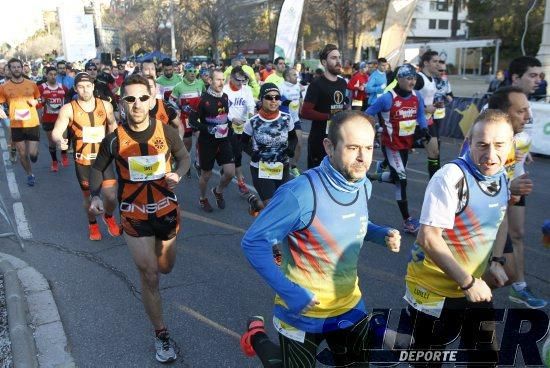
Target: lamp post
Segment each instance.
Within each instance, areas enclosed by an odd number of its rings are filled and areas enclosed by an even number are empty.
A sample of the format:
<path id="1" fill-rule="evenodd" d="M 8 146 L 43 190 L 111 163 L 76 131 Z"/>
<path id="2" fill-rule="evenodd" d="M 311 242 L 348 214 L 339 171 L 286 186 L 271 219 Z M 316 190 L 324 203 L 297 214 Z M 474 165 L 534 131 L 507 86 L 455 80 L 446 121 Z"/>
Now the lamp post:
<path id="1" fill-rule="evenodd" d="M 541 43 L 537 58 L 541 61 L 544 73 L 547 75 L 550 75 L 550 0 L 546 0 L 545 4 L 545 8 L 543 24 L 543 30 Z"/>
<path id="2" fill-rule="evenodd" d="M 176 56 L 175 35 L 175 26 L 174 17 L 173 4 L 172 0 L 169 0 L 169 6 L 170 18 L 171 28 L 170 26 L 171 32 L 171 56 L 172 60 L 177 60 Z"/>

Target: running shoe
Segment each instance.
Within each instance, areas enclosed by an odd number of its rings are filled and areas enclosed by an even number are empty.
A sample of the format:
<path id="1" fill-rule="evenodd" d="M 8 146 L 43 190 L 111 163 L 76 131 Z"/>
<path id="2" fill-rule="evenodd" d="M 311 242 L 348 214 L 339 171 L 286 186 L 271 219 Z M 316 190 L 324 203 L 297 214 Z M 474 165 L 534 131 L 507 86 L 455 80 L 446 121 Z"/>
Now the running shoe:
<path id="1" fill-rule="evenodd" d="M 104 214 L 102 217 L 103 221 L 107 227 L 109 235 L 113 237 L 117 237 L 121 235 L 121 231 L 120 227 L 117 223 L 115 218 L 112 216 L 107 218 Z"/>
<path id="2" fill-rule="evenodd" d="M 293 177 L 297 177 L 301 175 L 301 173 L 299 169 L 295 166 L 291 168 L 289 172 L 290 172 L 290 173 Z"/>
<path id="3" fill-rule="evenodd" d="M 538 309 L 543 308 L 547 305 L 547 301 L 543 299 L 536 297 L 527 285 L 526 287 L 519 291 L 516 291 L 513 286 L 510 289 L 509 299 L 513 302 L 518 303 L 523 303 L 528 307 L 534 309 Z"/>
<path id="4" fill-rule="evenodd" d="M 99 226 L 97 223 L 93 223 L 95 224 L 89 224 L 89 239 L 93 241 L 98 241 L 102 239 L 102 237 Z"/>
<path id="5" fill-rule="evenodd" d="M 282 263 L 282 254 L 277 244 L 272 247 L 272 251 L 275 264 L 280 267 Z"/>
<path id="6" fill-rule="evenodd" d="M 212 190 L 213 195 L 215 196 L 216 203 L 218 208 L 220 209 L 224 209 L 225 207 L 225 200 L 223 196 L 223 193 L 217 193 L 215 189 L 215 187 L 213 187 Z"/>
<path id="7" fill-rule="evenodd" d="M 57 161 L 53 161 L 51 165 L 51 171 L 54 172 L 58 172 L 58 163 Z"/>
<path id="8" fill-rule="evenodd" d="M 199 178 L 200 180 L 201 174 L 201 169 L 199 165 L 198 161 L 194 161 L 193 165 L 195 169 L 197 174 L 197 178 Z"/>
<path id="9" fill-rule="evenodd" d="M 241 195 L 246 195 L 250 193 L 250 192 L 244 180 L 244 178 L 239 179 L 241 180 L 237 180 L 237 184 L 239 191 Z"/>
<path id="10" fill-rule="evenodd" d="M 10 162 L 15 163 L 17 160 L 17 152 L 15 147 L 11 147 L 9 156 Z"/>
<path id="11" fill-rule="evenodd" d="M 253 316 L 248 319 L 247 324 L 247 330 L 241 337 L 240 341 L 240 345 L 242 350 L 246 356 L 251 357 L 255 356 L 256 354 L 252 345 L 251 339 L 254 334 L 261 332 L 265 333 L 265 329 L 264 318 L 261 316 Z"/>
<path id="12" fill-rule="evenodd" d="M 415 234 L 419 231 L 420 224 L 418 220 L 411 217 L 408 218 L 408 219 L 404 221 L 403 228 L 403 229 L 405 233 Z"/>
<path id="13" fill-rule="evenodd" d="M 264 207 L 262 203 L 259 198 L 255 195 L 251 193 L 250 193 L 248 197 L 249 209 L 248 211 L 251 216 L 256 217 L 257 217 L 259 213 Z"/>
<path id="14" fill-rule="evenodd" d="M 65 167 L 69 166 L 69 162 L 67 154 L 62 153 L 61 155 L 62 159 L 62 166 Z"/>
<path id="15" fill-rule="evenodd" d="M 162 363 L 166 363 L 175 361 L 177 357 L 174 347 L 169 335 L 168 331 L 165 330 L 155 337 L 156 360 Z"/>
<path id="16" fill-rule="evenodd" d="M 209 202 L 207 198 L 202 199 L 202 197 L 199 201 L 201 209 L 206 212 L 209 213 L 213 212 L 213 209 Z"/>
<path id="17" fill-rule="evenodd" d="M 27 185 L 32 187 L 33 186 L 35 185 L 35 180 L 36 182 L 35 176 L 32 174 L 27 176 Z"/>

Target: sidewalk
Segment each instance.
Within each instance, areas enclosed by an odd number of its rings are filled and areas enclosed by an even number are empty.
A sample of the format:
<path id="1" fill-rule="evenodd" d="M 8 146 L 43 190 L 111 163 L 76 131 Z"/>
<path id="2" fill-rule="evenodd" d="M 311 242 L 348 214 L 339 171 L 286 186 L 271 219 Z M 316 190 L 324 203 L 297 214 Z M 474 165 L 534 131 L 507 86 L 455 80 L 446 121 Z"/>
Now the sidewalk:
<path id="1" fill-rule="evenodd" d="M 41 274 L 20 259 L 0 252 L 0 272 L 4 278 L 4 289 L 8 317 L 9 337 L 11 341 L 11 352 L 14 367 L 76 367 L 71 355 L 67 340 L 56 304 L 47 281 Z M 0 310 L 0 316 L 6 313 Z"/>

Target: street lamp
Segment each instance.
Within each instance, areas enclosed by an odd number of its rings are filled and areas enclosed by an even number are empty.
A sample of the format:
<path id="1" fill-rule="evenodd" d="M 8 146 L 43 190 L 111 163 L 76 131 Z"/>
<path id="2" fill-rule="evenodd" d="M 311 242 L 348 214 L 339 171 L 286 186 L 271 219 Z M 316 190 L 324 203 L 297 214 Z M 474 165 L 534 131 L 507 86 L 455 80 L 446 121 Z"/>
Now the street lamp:
<path id="1" fill-rule="evenodd" d="M 173 5 L 172 0 L 169 0 L 169 20 L 160 23 L 159 26 L 160 29 L 170 28 L 171 36 L 171 58 L 172 60 L 176 60 L 176 54 L 175 35 L 174 20 L 174 16 Z"/>

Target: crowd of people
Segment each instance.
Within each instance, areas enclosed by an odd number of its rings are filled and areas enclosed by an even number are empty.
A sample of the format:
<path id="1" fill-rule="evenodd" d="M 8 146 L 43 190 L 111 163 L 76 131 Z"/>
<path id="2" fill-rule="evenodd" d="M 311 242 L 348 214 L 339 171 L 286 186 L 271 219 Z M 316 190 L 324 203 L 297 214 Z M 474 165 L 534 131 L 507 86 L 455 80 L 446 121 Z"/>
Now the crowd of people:
<path id="1" fill-rule="evenodd" d="M 369 220 L 368 201 L 378 182 L 395 185 L 395 200 L 403 220 L 402 231 L 417 236 L 407 267 L 404 288 L 415 349 L 444 345 L 448 337 L 460 330 L 459 323 L 468 309 L 492 311 L 492 289 L 510 285 L 509 300 L 534 308 L 545 308 L 547 301 L 536 296 L 526 283 L 524 249 L 525 203 L 533 185 L 523 167 L 530 159 L 531 138 L 526 129 L 532 118 L 528 98 L 541 85 L 541 63 L 534 57 L 518 57 L 509 64 L 507 83 L 501 83 L 492 91 L 487 107 L 473 123 L 457 159 L 441 165 L 439 127 L 454 96 L 446 76 L 445 62 L 431 49 L 420 56 L 418 67 L 408 62 L 391 71 L 387 59 L 343 65 L 338 46 L 329 43 L 319 52 L 320 69 L 313 73 L 280 57 L 264 64 L 258 59 L 252 65 L 240 54 L 224 69 L 212 64 L 177 63 L 172 60 L 102 63 L 95 59 L 86 62 L 81 71 L 63 60 L 43 66 L 42 73 L 17 59 L 0 60 L 0 112 L 0 118 L 7 129 L 11 161 L 19 160 L 31 188 L 38 184 L 32 169 L 38 158 L 40 127 L 46 132 L 53 174 L 70 165 L 69 154 L 73 156 L 77 181 L 81 188 L 90 241 L 103 239 L 96 217 L 101 217 L 111 237 L 123 236 L 140 274 L 144 307 L 155 331 L 156 360 L 166 363 L 177 359 L 163 316 L 158 277 L 174 268 L 180 211 L 175 189 L 180 181 L 196 172 L 200 195 L 196 204 L 206 213 L 227 208 L 224 192 L 233 181 L 241 195 L 248 199 L 250 215 L 257 217 L 242 239 L 242 248 L 249 262 L 275 291 L 274 325 L 279 334 L 279 346 L 268 339 L 262 316 L 251 317 L 240 343 L 248 356 L 258 355 L 265 367 L 314 367 L 318 345 L 326 340 L 333 354 L 333 363 L 341 366 L 368 361 L 365 348 L 376 316 L 369 314 L 358 285 L 357 266 L 359 252 L 366 239 L 398 253 L 402 237 L 398 229 L 374 224 Z M 429 180 L 419 220 L 410 215 L 407 197 L 407 164 L 411 149 L 425 147 Z M 465 346 L 475 347 L 478 331 L 462 329 Z M 484 350 L 492 366 L 499 362 L 494 343 Z M 380 147 L 384 159 L 369 173 L 374 151 Z M 216 163 L 221 175 L 213 187 L 209 184 Z M 303 120 L 312 121 L 305 143 Z M 307 167 L 299 167 L 303 150 L 307 156 Z M 245 181 L 245 170 L 249 171 L 254 192 Z M 435 322 L 443 323 L 437 333 L 430 333 Z M 243 168 L 243 151 L 249 158 L 249 168 Z M 550 231 L 545 223 L 546 241 Z"/>

